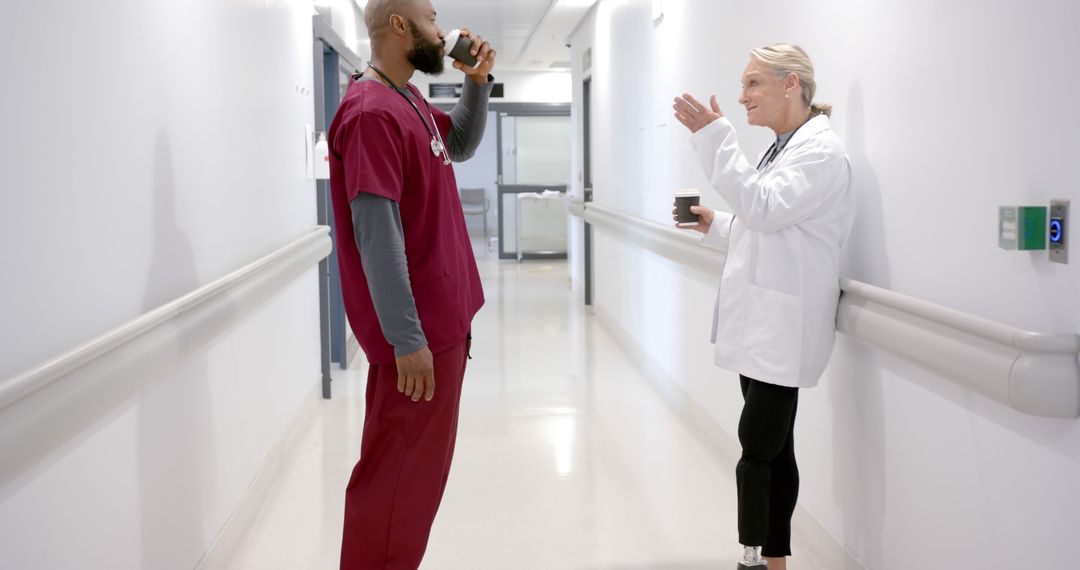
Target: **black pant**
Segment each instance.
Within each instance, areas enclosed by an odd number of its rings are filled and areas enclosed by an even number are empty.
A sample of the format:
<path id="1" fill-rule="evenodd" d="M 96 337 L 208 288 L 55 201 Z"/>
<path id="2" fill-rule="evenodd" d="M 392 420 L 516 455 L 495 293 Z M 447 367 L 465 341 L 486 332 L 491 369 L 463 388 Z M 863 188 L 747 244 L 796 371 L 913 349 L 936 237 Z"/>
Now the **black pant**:
<path id="1" fill-rule="evenodd" d="M 738 493 L 738 525 L 741 544 L 745 546 L 762 546 L 762 555 L 772 557 L 790 556 L 791 520 L 798 496 L 799 476 L 794 451 L 793 432 L 797 408 L 798 388 L 779 386 L 759 381 L 740 375 L 744 404 L 739 425 L 739 438 L 743 451 L 736 469 Z"/>

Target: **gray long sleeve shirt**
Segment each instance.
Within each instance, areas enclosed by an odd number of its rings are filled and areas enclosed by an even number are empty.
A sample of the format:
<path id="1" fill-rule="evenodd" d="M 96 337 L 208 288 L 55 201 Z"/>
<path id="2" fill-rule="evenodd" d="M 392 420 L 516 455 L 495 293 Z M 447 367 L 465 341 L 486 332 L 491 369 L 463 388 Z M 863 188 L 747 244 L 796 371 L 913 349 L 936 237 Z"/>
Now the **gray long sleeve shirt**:
<path id="1" fill-rule="evenodd" d="M 396 356 L 403 356 L 421 349 L 427 345 L 413 297 L 409 277 L 399 205 L 392 200 L 361 191 L 350 203 L 355 239 L 377 316 L 385 338 L 394 348 Z M 451 160 L 459 162 L 471 158 L 481 142 L 486 126 L 488 99 L 493 85 L 491 81 L 481 86 L 466 78 L 460 100 L 450 112 L 451 128 L 445 142 Z M 423 101 L 413 101 L 421 106 Z"/>

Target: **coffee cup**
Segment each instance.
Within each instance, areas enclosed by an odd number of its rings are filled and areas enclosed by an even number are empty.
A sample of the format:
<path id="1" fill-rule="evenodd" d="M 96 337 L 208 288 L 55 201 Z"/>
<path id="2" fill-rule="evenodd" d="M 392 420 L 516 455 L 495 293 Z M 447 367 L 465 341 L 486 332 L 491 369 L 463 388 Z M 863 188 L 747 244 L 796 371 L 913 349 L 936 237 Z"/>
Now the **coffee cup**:
<path id="1" fill-rule="evenodd" d="M 681 227 L 696 226 L 699 222 L 699 215 L 691 212 L 691 207 L 700 205 L 700 192 L 696 190 L 688 190 L 679 192 L 675 196 L 675 201 L 677 212 L 677 224 Z"/>
<path id="2" fill-rule="evenodd" d="M 446 52 L 448 56 L 468 67 L 476 67 L 479 59 L 471 53 L 472 43 L 472 38 L 461 35 L 460 29 L 453 29 L 444 38 Z"/>

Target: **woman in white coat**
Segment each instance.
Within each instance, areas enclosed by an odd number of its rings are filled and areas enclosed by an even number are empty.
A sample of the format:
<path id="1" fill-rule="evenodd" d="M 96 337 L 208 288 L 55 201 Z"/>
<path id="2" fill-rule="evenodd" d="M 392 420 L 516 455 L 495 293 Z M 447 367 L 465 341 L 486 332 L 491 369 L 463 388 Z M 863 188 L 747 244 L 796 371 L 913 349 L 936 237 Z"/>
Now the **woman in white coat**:
<path id="1" fill-rule="evenodd" d="M 704 241 L 728 251 L 714 310 L 713 338 L 717 365 L 739 373 L 745 402 L 738 429 L 743 452 L 737 468 L 739 534 L 745 555 L 739 569 L 768 565 L 774 570 L 784 570 L 790 552 L 790 525 L 800 484 L 792 442 L 799 388 L 814 387 L 832 355 L 839 290 L 839 254 L 852 226 L 855 209 L 852 168 L 842 144 L 830 128 L 831 106 L 814 103 L 815 86 L 812 62 L 802 49 L 785 43 L 754 50 L 743 75 L 740 102 L 746 109 L 749 124 L 773 129 L 778 140 L 753 163 L 739 146 L 734 128 L 721 111 L 714 95 L 708 107 L 687 94 L 675 99 L 675 117 L 692 132 L 691 144 L 713 188 L 725 199 L 732 213 L 696 206 L 691 211 L 700 217 L 696 230 L 704 234 Z"/>

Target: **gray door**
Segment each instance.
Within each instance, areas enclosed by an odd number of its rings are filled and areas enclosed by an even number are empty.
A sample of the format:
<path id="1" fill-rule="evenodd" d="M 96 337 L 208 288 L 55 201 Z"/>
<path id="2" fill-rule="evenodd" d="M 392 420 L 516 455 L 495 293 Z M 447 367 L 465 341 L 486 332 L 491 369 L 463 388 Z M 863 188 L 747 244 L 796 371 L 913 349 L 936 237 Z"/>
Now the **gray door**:
<path id="1" fill-rule="evenodd" d="M 517 259 L 516 229 L 517 195 L 528 192 L 541 192 L 548 190 L 565 192 L 570 178 L 570 164 L 571 126 L 568 106 L 512 106 L 498 112 L 498 142 L 499 148 L 497 196 L 496 205 L 498 212 L 499 259 Z"/>
<path id="2" fill-rule="evenodd" d="M 592 155 L 591 144 L 591 77 L 585 80 L 583 86 L 583 168 L 584 202 L 591 202 L 593 198 L 593 187 L 591 167 L 591 159 Z M 590 223 L 584 222 L 583 256 L 584 268 L 584 304 L 590 307 L 593 303 L 593 260 L 592 229 Z"/>

